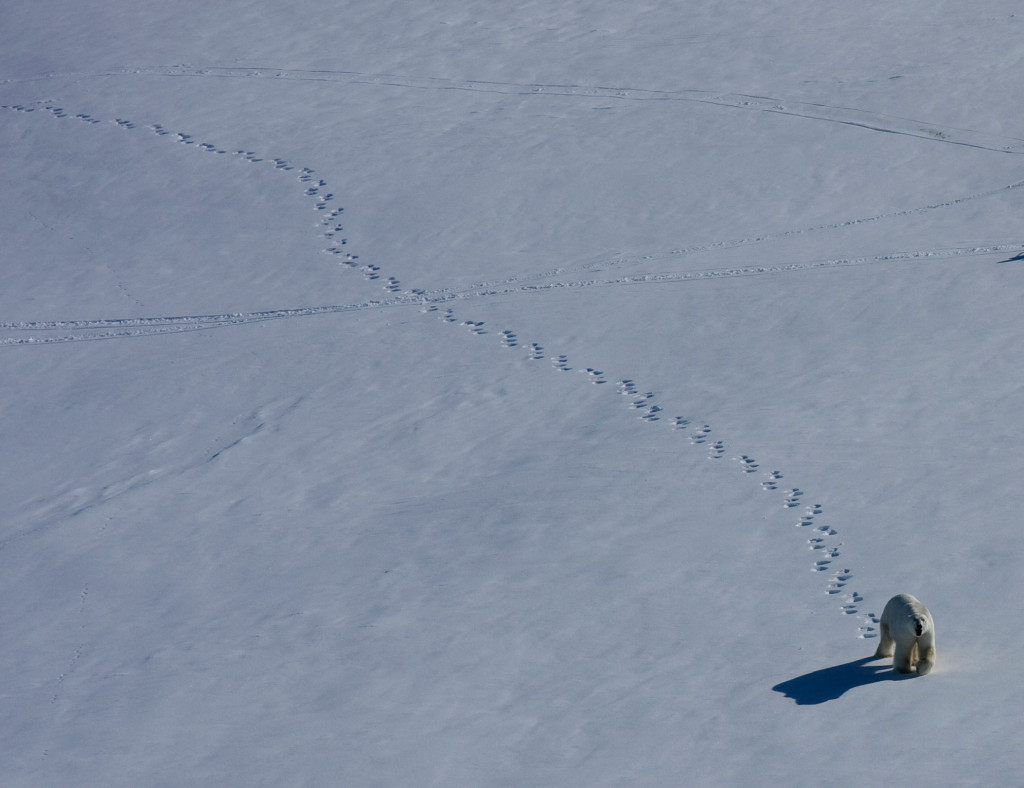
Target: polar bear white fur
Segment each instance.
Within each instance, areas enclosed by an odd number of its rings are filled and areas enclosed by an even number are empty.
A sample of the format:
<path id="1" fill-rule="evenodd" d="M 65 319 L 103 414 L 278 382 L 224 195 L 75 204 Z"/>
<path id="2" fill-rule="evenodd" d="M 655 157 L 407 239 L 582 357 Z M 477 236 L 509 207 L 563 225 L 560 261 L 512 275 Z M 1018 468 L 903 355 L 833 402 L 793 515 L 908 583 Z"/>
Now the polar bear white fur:
<path id="1" fill-rule="evenodd" d="M 920 675 L 925 675 L 933 669 L 935 662 L 935 638 L 934 625 L 931 614 L 923 604 L 910 594 L 898 594 L 889 600 L 885 606 L 880 620 L 881 640 L 874 658 L 893 657 L 894 669 L 901 673 L 910 673 L 916 671 Z"/>

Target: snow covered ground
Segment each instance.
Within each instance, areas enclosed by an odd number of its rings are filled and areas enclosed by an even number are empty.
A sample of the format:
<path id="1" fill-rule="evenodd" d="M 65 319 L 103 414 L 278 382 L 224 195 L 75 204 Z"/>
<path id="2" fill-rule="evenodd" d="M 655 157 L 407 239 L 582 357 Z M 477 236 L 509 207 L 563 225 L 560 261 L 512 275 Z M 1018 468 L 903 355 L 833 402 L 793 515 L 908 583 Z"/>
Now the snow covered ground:
<path id="1" fill-rule="evenodd" d="M 1024 431 L 1024 19 L 1013 2 L 715 3 L 418 3 L 80 2 L 9 0 L 0 11 L 0 324 L 2 459 L 0 463 L 0 722 L 2 786 L 485 786 L 1010 785 L 1019 780 L 1024 536 L 1019 520 Z M 884 601 L 903 590 L 922 598 L 937 619 L 938 669 L 906 680 L 872 657 Z"/>

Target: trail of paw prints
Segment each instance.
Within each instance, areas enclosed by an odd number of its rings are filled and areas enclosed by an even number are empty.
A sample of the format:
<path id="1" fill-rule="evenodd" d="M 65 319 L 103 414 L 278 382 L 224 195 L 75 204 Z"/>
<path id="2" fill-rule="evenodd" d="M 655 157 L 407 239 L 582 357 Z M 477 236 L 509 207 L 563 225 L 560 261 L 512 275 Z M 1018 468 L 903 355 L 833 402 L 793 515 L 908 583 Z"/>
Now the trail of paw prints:
<path id="1" fill-rule="evenodd" d="M 444 322 L 450 324 L 458 323 L 475 335 L 481 336 L 489 334 L 484 321 L 466 320 L 459 320 L 453 308 L 443 308 L 435 303 L 424 303 L 421 312 L 428 315 L 434 315 Z M 503 329 L 498 334 L 501 346 L 507 349 L 514 349 L 519 348 L 520 344 L 518 335 L 510 329 Z M 540 344 L 533 342 L 528 345 L 527 359 L 536 361 L 545 358 L 544 348 Z M 571 371 L 567 356 L 561 355 L 551 359 L 555 368 L 564 371 Z M 588 369 L 594 382 L 603 382 L 602 373 Z M 411 291 L 416 294 L 421 291 Z"/>
<path id="2" fill-rule="evenodd" d="M 256 165 L 268 166 L 285 173 L 295 173 L 306 198 L 310 200 L 319 218 L 316 226 L 329 244 L 324 250 L 328 254 L 341 257 L 340 264 L 361 271 L 366 280 L 379 283 L 388 293 L 400 293 L 403 289 L 398 278 L 384 274 L 379 266 L 357 262 L 358 257 L 347 250 L 347 239 L 342 236 L 344 229 L 339 220 L 344 208 L 336 206 L 334 193 L 329 189 L 327 181 L 317 176 L 311 167 L 298 167 L 288 160 L 280 157 L 269 157 L 252 150 L 237 149 L 231 152 L 239 160 Z M 200 151 L 225 156 L 228 150 L 211 142 L 203 141 L 188 133 L 171 129 L 162 124 L 154 123 L 147 127 L 154 135 Z M 85 113 L 72 115 L 55 101 L 45 100 L 34 104 L 0 105 L 0 109 L 18 112 L 42 112 L 61 119 L 72 117 L 87 124 L 99 124 L 105 121 Z M 125 130 L 136 130 L 140 125 L 129 118 L 117 117 L 110 122 Z"/>
<path id="3" fill-rule="evenodd" d="M 876 614 L 872 613 L 867 613 L 860 616 L 861 624 L 858 628 L 858 637 L 862 639 L 868 639 L 878 637 L 878 631 L 877 627 L 880 620 Z"/>
<path id="4" fill-rule="evenodd" d="M 65 668 L 58 676 L 56 680 L 56 686 L 49 700 L 50 704 L 56 704 L 59 699 L 65 680 L 69 674 L 73 671 L 83 655 L 85 648 L 85 642 L 80 642 L 73 652 Z M 86 627 L 84 618 L 85 614 L 86 600 L 89 593 L 88 583 L 79 594 L 79 603 L 78 608 L 79 622 L 79 630 L 84 632 Z"/>
<path id="5" fill-rule="evenodd" d="M 398 279 L 383 272 L 380 266 L 363 262 L 349 251 L 341 219 L 343 208 L 337 206 L 326 181 L 308 167 L 298 168 L 284 158 L 270 158 L 249 150 L 234 150 L 234 157 L 251 165 L 271 166 L 276 170 L 295 174 L 303 193 L 318 217 L 316 226 L 327 244 L 323 251 L 338 259 L 339 265 L 361 272 L 366 280 L 377 283 L 390 293 L 400 293 L 403 287 Z M 821 513 L 821 506 L 813 505 L 806 508 L 797 525 L 810 530 L 809 544 L 815 555 L 812 570 L 817 573 L 833 572 L 825 592 L 831 596 L 841 595 L 853 574 L 847 569 L 832 570 L 840 555 L 841 543 L 835 541 L 836 531 L 828 525 L 816 525 L 815 517 Z M 630 408 L 639 411 L 639 419 L 650 422 L 659 422 L 665 413 L 652 392 L 641 392 L 632 379 L 619 380 L 619 393 L 627 398 Z M 724 456 L 725 448 L 723 440 L 710 441 L 711 428 L 708 424 L 692 429 L 690 419 L 676 417 L 669 421 L 674 430 L 688 429 L 691 444 L 706 447 L 710 460 Z M 152 124 L 148 129 L 155 135 L 202 152 L 224 155 L 228 152 L 222 147 L 196 139 L 191 134 L 173 131 L 159 124 Z M 56 102 L 49 100 L 34 105 L 1 105 L 0 109 L 22 112 L 42 112 L 63 120 L 72 116 Z M 424 307 L 423 312 L 436 314 L 442 321 L 453 324 L 459 322 L 451 308 L 441 309 L 435 302 Z M 843 599 L 842 612 L 846 615 L 858 615 L 859 595 L 853 592 Z M 783 506 L 788 509 L 799 507 L 803 493 L 796 487 L 785 492 Z M 758 463 L 747 454 L 734 457 L 746 475 L 758 471 Z M 877 618 L 868 613 L 860 629 L 860 637 L 874 637 Z M 766 491 L 776 491 L 782 474 L 773 470 L 761 484 Z M 487 335 L 483 321 L 464 320 L 460 323 L 475 335 Z M 500 341 L 505 348 L 518 347 L 518 338 L 511 330 L 500 332 Z M 566 355 L 551 356 L 553 368 L 563 372 L 572 370 Z M 593 368 L 580 369 L 595 384 L 605 383 L 604 373 Z M 539 360 L 547 356 L 538 343 L 530 343 L 527 359 Z M 122 129 L 134 132 L 139 125 L 127 118 L 115 118 L 112 122 Z M 72 117 L 82 123 L 97 124 L 105 122 L 83 112 Z M 410 290 L 410 294 L 423 296 L 423 291 Z"/>
<path id="6" fill-rule="evenodd" d="M 842 542 L 838 540 L 838 531 L 830 525 L 818 522 L 817 518 L 824 512 L 821 503 L 804 504 L 805 491 L 794 486 L 782 491 L 782 505 L 787 511 L 804 506 L 796 525 L 807 533 L 807 545 L 812 555 L 810 570 L 817 575 L 829 576 L 825 592 L 830 597 L 839 597 L 838 611 L 845 616 L 860 616 L 859 638 L 877 637 L 877 619 L 872 613 L 862 614 L 859 607 L 864 598 L 857 592 L 846 588 L 854 576 L 850 568 L 837 568 L 842 555 Z M 655 391 L 641 391 L 634 379 L 626 378 L 617 381 L 617 393 L 624 398 L 629 408 L 639 412 L 639 418 L 646 421 L 659 421 L 663 416 L 663 409 L 656 401 Z M 691 444 L 707 448 L 709 459 L 721 458 L 725 452 L 724 440 L 711 440 L 712 428 L 708 423 L 695 428 L 689 419 L 678 415 L 668 421 L 674 430 L 688 429 Z M 762 490 L 777 493 L 783 475 L 779 470 L 772 470 L 764 475 L 760 483 Z M 749 455 L 741 454 L 733 458 L 744 474 L 755 474 L 759 469 L 759 463 Z M 436 304 L 425 304 L 422 312 L 436 315 L 447 322 L 458 322 L 451 308 L 443 310 Z M 562 371 L 573 370 L 567 355 L 551 356 L 552 368 Z M 579 369 L 594 383 L 605 383 L 605 372 L 592 367 Z M 500 332 L 502 346 L 514 347 L 519 343 L 516 334 L 507 329 Z M 482 333 L 483 322 L 467 320 L 460 323 L 475 333 Z M 543 348 L 532 342 L 529 358 L 543 359 Z"/>
<path id="7" fill-rule="evenodd" d="M 284 173 L 294 173 L 302 189 L 302 195 L 309 200 L 318 217 L 316 228 L 328 243 L 323 252 L 341 258 L 338 264 L 361 272 L 367 281 L 376 283 L 393 295 L 404 291 L 398 278 L 382 271 L 380 266 L 358 262 L 358 256 L 349 252 L 340 218 L 345 210 L 336 204 L 335 197 L 326 180 L 318 176 L 313 168 L 297 166 L 286 158 L 266 156 L 254 150 L 237 149 L 230 152 L 239 160 L 255 165 L 267 166 Z M 211 142 L 202 141 L 190 133 L 172 130 L 161 124 L 149 124 L 148 129 L 155 135 L 201 151 L 221 155 L 228 155 L 228 150 Z M 50 102 L 40 108 L 59 118 L 70 117 L 62 107 Z M 118 127 L 128 130 L 139 129 L 137 122 L 121 117 L 112 120 Z M 88 123 L 103 123 L 100 119 L 81 113 L 73 117 Z M 32 107 L 20 105 L 5 108 L 32 112 Z"/>
<path id="8" fill-rule="evenodd" d="M 859 616 L 858 638 L 876 638 L 878 620 L 873 613 L 862 614 L 859 607 L 864 598 L 856 591 L 847 588 L 853 577 L 853 571 L 846 567 L 839 568 L 843 544 L 839 539 L 839 532 L 829 524 L 819 522 L 819 516 L 823 514 L 824 508 L 819 502 L 805 505 L 795 525 L 807 534 L 806 543 L 812 554 L 811 571 L 816 574 L 829 572 L 825 592 L 830 597 L 840 599 L 839 611 L 843 616 Z M 788 510 L 799 506 L 803 497 L 803 491 L 795 487 L 784 492 L 783 506 Z M 761 485 L 766 490 L 775 489 L 774 484 L 783 476 L 774 470 Z"/>
<path id="9" fill-rule="evenodd" d="M 810 549 L 816 554 L 812 571 L 819 572 L 832 571 L 824 593 L 831 597 L 838 598 L 840 602 L 839 609 L 842 615 L 861 617 L 858 629 L 858 639 L 870 639 L 878 636 L 877 627 L 880 619 L 873 613 L 860 613 L 859 605 L 864 599 L 856 590 L 846 590 L 853 577 L 852 570 L 848 568 L 832 569 L 841 554 L 842 542 L 835 540 L 839 533 L 829 525 L 816 525 L 814 521 L 816 516 L 822 512 L 821 505 L 815 504 L 807 507 L 796 526 L 811 529 L 811 534 L 807 541 Z"/>

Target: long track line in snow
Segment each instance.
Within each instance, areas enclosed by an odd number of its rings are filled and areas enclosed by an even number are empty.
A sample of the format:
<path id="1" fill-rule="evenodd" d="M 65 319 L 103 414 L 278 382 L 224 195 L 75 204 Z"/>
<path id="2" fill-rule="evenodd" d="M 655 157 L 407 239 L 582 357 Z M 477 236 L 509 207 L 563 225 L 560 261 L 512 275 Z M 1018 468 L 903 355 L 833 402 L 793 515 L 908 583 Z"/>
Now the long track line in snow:
<path id="1" fill-rule="evenodd" d="M 629 87 L 505 82 L 348 71 L 287 69 L 272 67 L 231 67 L 179 64 L 168 66 L 125 67 L 89 72 L 51 72 L 34 76 L 1 80 L 0 84 L 56 78 L 147 76 L 178 78 L 260 79 L 373 85 L 431 90 L 451 90 L 499 94 L 591 98 L 634 101 L 686 102 L 783 115 L 803 119 L 833 123 L 867 131 L 909 136 L 938 143 L 976 148 L 1007 154 L 1024 154 L 1024 138 L 994 134 L 922 120 L 817 102 L 796 101 L 756 95 L 717 92 L 699 88 L 670 90 Z"/>
<path id="2" fill-rule="evenodd" d="M 235 156 L 247 162 L 272 164 L 276 171 L 297 172 L 305 196 L 312 199 L 321 219 L 317 227 L 330 245 L 323 251 L 341 257 L 342 265 L 362 271 L 367 280 L 379 280 L 390 298 L 348 305 L 323 306 L 210 315 L 83 320 L 26 321 L 0 323 L 9 335 L 0 339 L 0 344 L 37 344 L 146 336 L 217 328 L 261 321 L 418 304 L 424 312 L 483 337 L 490 333 L 482 320 L 461 320 L 450 306 L 442 310 L 440 306 L 458 300 L 560 289 L 697 281 L 715 278 L 776 274 L 875 263 L 958 257 L 1021 250 L 1024 244 L 1008 244 L 969 248 L 925 250 L 878 256 L 784 264 L 659 273 L 577 281 L 539 281 L 595 268 L 604 268 L 750 244 L 955 205 L 1021 187 L 1024 181 L 943 203 L 863 219 L 628 258 L 619 258 L 524 277 L 479 284 L 467 289 L 404 290 L 396 277 L 384 275 L 378 266 L 358 263 L 357 256 L 347 252 L 339 217 L 343 209 L 334 207 L 327 183 L 307 167 L 297 168 L 285 159 L 266 157 L 252 151 L 236 150 Z M 696 101 L 825 120 L 1005 152 L 1024 152 L 1009 146 L 998 148 L 969 142 L 976 131 L 954 129 L 962 137 L 954 139 L 945 130 L 877 128 L 842 115 L 861 111 L 820 105 L 796 105 L 827 110 L 829 117 L 794 111 L 763 97 L 713 96 L 702 91 L 674 92 L 568 86 L 530 86 L 480 82 L 448 83 L 443 80 L 399 80 L 401 86 L 504 92 L 524 92 L 647 100 Z M 810 571 L 828 576 L 824 591 L 831 598 L 840 596 L 842 614 L 859 616 L 858 638 L 875 637 L 876 615 L 860 612 L 861 594 L 846 590 L 853 577 L 850 568 L 838 568 L 842 544 L 833 525 L 818 522 L 825 508 L 819 503 L 806 503 L 805 492 L 794 485 L 783 492 L 782 505 L 786 512 L 804 506 L 796 525 L 809 535 L 806 541 L 814 559 Z M 689 436 L 689 444 L 706 451 L 708 460 L 720 460 L 728 453 L 725 441 L 717 438 L 711 425 L 683 416 L 668 418 L 654 391 L 643 392 L 632 379 L 620 379 L 617 388 L 641 421 L 652 424 L 665 423 Z M 260 77 L 395 84 L 392 77 L 334 72 L 303 72 L 274 70 L 270 75 L 254 69 L 196 69 L 174 68 L 112 72 L 172 76 Z M 778 470 L 763 472 L 755 459 L 743 453 L 732 456 L 743 475 L 762 474 L 761 489 L 776 494 L 784 475 Z M 200 150 L 221 154 L 227 150 L 153 123 L 148 127 L 154 134 Z M 537 362 L 549 356 L 555 372 L 571 372 L 573 368 L 567 355 L 550 356 L 538 342 L 529 344 L 526 358 Z M 3 105 L 0 109 L 66 118 L 72 116 L 52 101 L 35 105 Z M 518 349 L 519 337 L 509 328 L 499 333 L 502 348 Z M 588 367 L 580 370 L 593 385 L 607 383 L 605 372 Z M 129 131 L 140 127 L 135 122 L 120 117 L 111 121 Z M 90 125 L 104 122 L 81 112 L 73 117 Z M 39 337 L 25 333 L 74 332 Z M 916 126 L 915 120 L 887 118 Z"/>

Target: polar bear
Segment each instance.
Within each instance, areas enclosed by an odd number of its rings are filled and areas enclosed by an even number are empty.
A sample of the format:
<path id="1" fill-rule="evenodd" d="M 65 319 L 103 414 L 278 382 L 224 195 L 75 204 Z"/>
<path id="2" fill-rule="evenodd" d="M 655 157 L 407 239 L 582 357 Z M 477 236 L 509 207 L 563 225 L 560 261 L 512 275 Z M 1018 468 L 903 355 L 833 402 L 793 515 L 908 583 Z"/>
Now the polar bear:
<path id="1" fill-rule="evenodd" d="M 910 673 L 916 671 L 920 675 L 925 675 L 933 669 L 935 662 L 935 642 L 934 625 L 931 614 L 923 604 L 910 594 L 898 594 L 887 602 L 880 619 L 881 641 L 874 656 L 878 658 L 893 656 L 895 670 L 901 673 Z"/>

